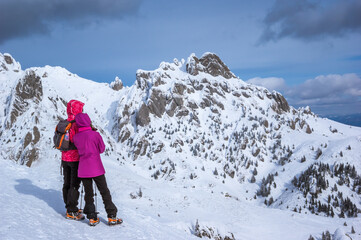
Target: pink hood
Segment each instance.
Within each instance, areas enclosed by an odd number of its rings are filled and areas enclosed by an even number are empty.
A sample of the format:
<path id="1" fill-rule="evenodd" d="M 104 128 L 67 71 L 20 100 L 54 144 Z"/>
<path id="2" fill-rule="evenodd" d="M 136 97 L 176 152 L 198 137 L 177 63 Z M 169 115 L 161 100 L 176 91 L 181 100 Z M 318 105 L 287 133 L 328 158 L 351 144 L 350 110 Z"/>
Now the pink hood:
<path id="1" fill-rule="evenodd" d="M 83 109 L 84 103 L 81 102 L 77 100 L 70 100 L 67 105 L 67 109 L 68 119 L 66 120 L 70 121 L 75 120 L 75 116 L 80 113 L 82 113 Z"/>

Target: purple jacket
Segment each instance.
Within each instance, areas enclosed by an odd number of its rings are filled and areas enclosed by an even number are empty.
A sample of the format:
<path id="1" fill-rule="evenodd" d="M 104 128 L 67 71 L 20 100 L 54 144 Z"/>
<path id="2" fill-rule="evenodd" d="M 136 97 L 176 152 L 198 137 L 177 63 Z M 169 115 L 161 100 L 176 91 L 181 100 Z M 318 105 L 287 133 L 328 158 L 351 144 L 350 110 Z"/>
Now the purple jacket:
<path id="1" fill-rule="evenodd" d="M 79 156 L 78 178 L 90 178 L 99 176 L 105 174 L 105 170 L 102 163 L 101 159 L 100 154 L 104 152 L 105 146 L 101 136 L 98 132 L 92 130 L 91 125 L 91 121 L 88 115 L 84 113 L 80 113 L 75 116 L 76 123 L 79 128 L 79 133 L 75 134 L 73 139 L 74 143 L 78 150 Z"/>

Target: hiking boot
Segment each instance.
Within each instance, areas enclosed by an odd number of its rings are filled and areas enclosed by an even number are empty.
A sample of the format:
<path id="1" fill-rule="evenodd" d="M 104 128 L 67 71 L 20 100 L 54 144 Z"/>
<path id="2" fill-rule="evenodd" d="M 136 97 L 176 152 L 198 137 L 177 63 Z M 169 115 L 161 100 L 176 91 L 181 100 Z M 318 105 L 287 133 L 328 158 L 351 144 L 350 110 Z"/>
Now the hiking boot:
<path id="1" fill-rule="evenodd" d="M 77 212 L 66 212 L 66 218 L 69 219 L 78 221 L 81 220 L 85 219 L 85 216 L 79 211 Z"/>
<path id="2" fill-rule="evenodd" d="M 98 224 L 99 224 L 99 218 L 93 218 L 89 219 L 89 224 L 90 226 L 94 226 Z"/>
<path id="3" fill-rule="evenodd" d="M 111 217 L 109 217 L 108 220 L 108 225 L 112 226 L 113 225 L 121 224 L 123 221 L 121 218 Z"/>

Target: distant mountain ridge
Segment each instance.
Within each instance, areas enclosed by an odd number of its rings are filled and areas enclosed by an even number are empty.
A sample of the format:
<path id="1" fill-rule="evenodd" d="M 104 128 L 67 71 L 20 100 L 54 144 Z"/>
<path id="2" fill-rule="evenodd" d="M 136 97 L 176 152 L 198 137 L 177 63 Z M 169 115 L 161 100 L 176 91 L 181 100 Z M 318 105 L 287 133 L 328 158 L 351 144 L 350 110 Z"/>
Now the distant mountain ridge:
<path id="1" fill-rule="evenodd" d="M 341 123 L 354 126 L 361 127 L 361 113 L 354 113 L 356 114 L 338 115 L 326 115 L 322 116 L 325 117 Z"/>
<path id="2" fill-rule="evenodd" d="M 306 213 L 337 217 L 355 217 L 361 208 L 360 196 L 361 190 L 360 172 L 361 164 L 357 158 L 361 153 L 361 129 L 318 117 L 307 108 L 294 109 L 280 93 L 247 83 L 236 77 L 215 53 L 205 53 L 200 59 L 192 53 L 186 61 L 175 59 L 172 63 L 164 62 L 154 71 L 137 70 L 135 84 L 126 88 L 118 77 L 112 84 L 98 83 L 80 77 L 60 67 L 29 68 L 25 70 L 8 54 L 0 54 L 0 109 L 0 142 L 2 158 L 30 166 L 46 159 L 59 158 L 59 152 L 51 149 L 54 127 L 59 119 L 66 117 L 66 103 L 73 98 L 85 102 L 85 110 L 90 116 L 102 135 L 107 145 L 105 154 L 113 157 L 115 161 L 133 163 L 135 169 L 144 173 L 149 179 L 171 181 L 192 185 L 193 181 L 207 182 L 211 180 L 233 189 L 223 195 L 236 199 L 243 198 L 260 205 Z"/>

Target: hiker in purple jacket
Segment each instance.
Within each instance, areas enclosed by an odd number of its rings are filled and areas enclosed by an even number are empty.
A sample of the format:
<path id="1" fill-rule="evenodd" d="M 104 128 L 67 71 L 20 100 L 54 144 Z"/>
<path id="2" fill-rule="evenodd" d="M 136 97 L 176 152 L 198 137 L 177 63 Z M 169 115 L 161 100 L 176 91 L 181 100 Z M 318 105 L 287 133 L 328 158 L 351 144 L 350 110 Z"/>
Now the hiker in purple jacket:
<path id="1" fill-rule="evenodd" d="M 89 225 L 94 226 L 99 223 L 94 203 L 93 182 L 94 181 L 102 197 L 108 217 L 108 224 L 113 225 L 122 223 L 122 219 L 116 217 L 117 209 L 112 200 L 109 189 L 108 189 L 105 176 L 105 170 L 102 163 L 100 155 L 106 149 L 101 135 L 92 128 L 90 119 L 88 115 L 84 113 L 80 113 L 75 116 L 76 123 L 79 129 L 77 134 L 74 137 L 74 143 L 78 150 L 79 158 L 78 177 L 82 180 L 85 191 L 85 203 L 84 212 L 89 220 Z"/>

